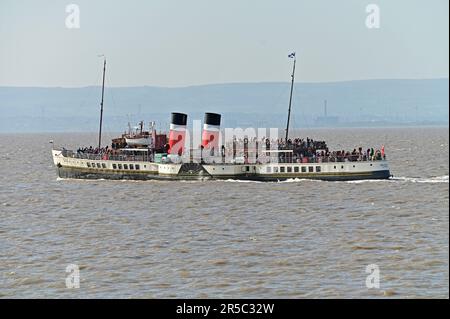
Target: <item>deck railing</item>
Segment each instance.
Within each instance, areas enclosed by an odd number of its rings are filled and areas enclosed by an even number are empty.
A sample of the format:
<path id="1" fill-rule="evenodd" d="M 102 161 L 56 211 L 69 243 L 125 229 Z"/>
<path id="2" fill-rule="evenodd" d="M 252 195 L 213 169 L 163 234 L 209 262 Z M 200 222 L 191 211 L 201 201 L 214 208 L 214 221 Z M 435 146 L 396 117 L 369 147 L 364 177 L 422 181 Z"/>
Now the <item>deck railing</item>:
<path id="1" fill-rule="evenodd" d="M 63 156 L 72 158 L 92 160 L 99 160 L 122 161 L 130 161 L 149 162 L 153 161 L 153 155 L 133 155 L 123 154 L 119 155 L 103 154 L 81 153 L 76 153 L 72 151 L 63 151 Z"/>
<path id="2" fill-rule="evenodd" d="M 326 156 L 300 157 L 293 155 L 276 157 L 272 156 L 264 156 L 257 159 L 257 164 L 274 163 L 296 163 L 300 164 L 317 163 L 332 163 L 355 162 L 366 162 L 386 160 L 386 155 L 382 156 L 381 154 L 370 156 L 357 154 L 359 155 L 341 156 L 332 156 L 334 155 Z M 78 153 L 68 150 L 62 150 L 62 155 L 66 157 L 72 158 L 92 160 L 124 161 L 148 162 L 152 162 L 154 158 L 153 154 L 137 155 L 119 154 L 121 155 L 84 153 Z M 214 161 L 205 156 L 202 162 L 210 164 L 212 163 L 221 164 L 226 164 L 224 158 L 218 161 Z M 251 163 L 244 160 L 244 164 L 253 164 Z M 199 162 L 200 162 L 200 159 L 195 159 Z"/>

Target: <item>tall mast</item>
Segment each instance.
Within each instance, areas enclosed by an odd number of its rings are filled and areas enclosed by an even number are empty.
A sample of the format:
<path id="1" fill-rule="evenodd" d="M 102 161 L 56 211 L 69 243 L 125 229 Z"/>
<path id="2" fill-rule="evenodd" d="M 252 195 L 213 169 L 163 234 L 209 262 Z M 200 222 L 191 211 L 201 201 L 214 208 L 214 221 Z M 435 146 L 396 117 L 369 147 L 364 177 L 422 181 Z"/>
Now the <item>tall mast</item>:
<path id="1" fill-rule="evenodd" d="M 106 62 L 106 58 L 104 58 L 103 76 L 102 85 L 101 105 L 100 116 L 99 134 L 98 147 L 99 148 L 101 148 L 101 144 L 102 126 L 103 113 L 104 95 L 104 88 L 105 80 Z"/>
<path id="2" fill-rule="evenodd" d="M 289 102 L 288 115 L 287 122 L 285 139 L 287 143 L 289 132 L 290 116 L 291 112 L 292 98 L 294 82 L 295 68 L 296 62 L 296 58 L 295 53 L 296 52 L 292 53 L 287 57 L 294 58 L 292 75 L 291 76 L 292 79 L 291 80 L 290 97 Z"/>

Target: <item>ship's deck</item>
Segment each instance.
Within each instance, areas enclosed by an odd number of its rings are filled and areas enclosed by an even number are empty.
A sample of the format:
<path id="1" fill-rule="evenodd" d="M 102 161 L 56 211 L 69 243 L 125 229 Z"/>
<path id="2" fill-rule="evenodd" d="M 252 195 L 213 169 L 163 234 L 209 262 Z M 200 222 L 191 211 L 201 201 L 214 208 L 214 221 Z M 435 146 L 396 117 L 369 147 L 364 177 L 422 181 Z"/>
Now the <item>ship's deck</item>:
<path id="1" fill-rule="evenodd" d="M 390 177 L 388 162 L 384 159 L 378 160 L 371 159 L 358 161 L 325 161 L 317 160 L 313 162 L 278 162 L 280 161 L 235 164 L 231 163 L 158 163 L 147 161 L 138 161 L 134 158 L 102 158 L 102 156 L 87 156 L 91 158 L 82 158 L 71 153 L 53 150 L 53 159 L 60 177 L 70 178 L 105 179 L 136 179 L 140 180 L 155 179 L 171 179 L 175 180 L 192 179 L 239 179 L 269 181 L 284 180 L 292 178 L 298 178 L 334 180 L 381 179 Z"/>
<path id="2" fill-rule="evenodd" d="M 346 156 L 338 156 L 334 155 L 324 156 L 299 157 L 291 156 L 283 157 L 273 156 L 273 150 L 270 156 L 253 157 L 253 162 L 251 159 L 240 162 L 236 161 L 238 157 L 230 158 L 230 156 L 214 157 L 190 158 L 189 156 L 181 157 L 179 162 L 173 164 L 196 162 L 194 163 L 211 164 L 231 165 L 242 164 L 251 165 L 255 164 L 278 163 L 294 164 L 323 163 L 365 162 L 380 161 L 386 161 L 386 156 L 377 155 L 367 156 L 363 154 Z M 127 150 L 141 155 L 135 155 L 128 152 L 113 155 L 108 153 L 103 154 L 85 153 L 80 153 L 64 149 L 56 151 L 61 151 L 62 156 L 70 158 L 99 161 L 130 162 L 154 162 L 155 155 L 149 152 L 141 150 Z M 289 152 L 293 152 L 290 150 L 279 150 L 280 153 Z M 169 164 L 172 162 L 166 159 L 162 164 Z M 261 154 L 269 153 L 269 151 L 260 151 Z"/>

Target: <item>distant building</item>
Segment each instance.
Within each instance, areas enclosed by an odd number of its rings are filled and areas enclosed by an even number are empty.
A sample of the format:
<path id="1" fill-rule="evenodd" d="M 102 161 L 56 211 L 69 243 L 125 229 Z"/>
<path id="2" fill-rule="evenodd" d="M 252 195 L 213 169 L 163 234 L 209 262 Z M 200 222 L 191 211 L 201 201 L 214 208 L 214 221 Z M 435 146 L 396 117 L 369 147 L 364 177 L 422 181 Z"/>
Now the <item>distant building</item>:
<path id="1" fill-rule="evenodd" d="M 335 125 L 339 123 L 339 117 L 337 116 L 330 116 L 328 115 L 327 106 L 327 100 L 325 100 L 324 103 L 324 112 L 323 116 L 321 116 L 317 117 L 314 121 L 316 126 L 330 126 Z"/>

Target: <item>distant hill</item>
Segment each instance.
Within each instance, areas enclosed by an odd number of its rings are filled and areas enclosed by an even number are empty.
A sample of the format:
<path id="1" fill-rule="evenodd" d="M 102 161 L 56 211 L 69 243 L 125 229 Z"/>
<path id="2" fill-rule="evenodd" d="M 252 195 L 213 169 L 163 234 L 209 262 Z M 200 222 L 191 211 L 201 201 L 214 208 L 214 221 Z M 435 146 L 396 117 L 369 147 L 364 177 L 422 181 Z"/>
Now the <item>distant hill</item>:
<path id="1" fill-rule="evenodd" d="M 299 83 L 295 85 L 293 104 L 293 126 L 312 127 L 328 122 L 335 126 L 370 125 L 448 124 L 449 108 L 448 79 L 427 79 L 423 80 L 370 80 L 326 83 Z M 194 86 L 177 88 L 145 87 L 131 87 L 105 88 L 105 128 L 111 131 L 122 131 L 128 122 L 157 120 L 164 129 L 168 125 L 171 111 L 181 111 L 189 114 L 190 119 L 202 119 L 202 114 L 206 111 L 223 113 L 223 125 L 234 126 L 281 127 L 285 125 L 288 103 L 289 83 L 235 83 Z M 100 87 L 63 88 L 0 87 L 0 132 L 37 131 L 96 131 L 98 126 Z M 323 121 L 325 98 L 328 106 L 328 116 L 332 117 L 334 121 Z"/>

